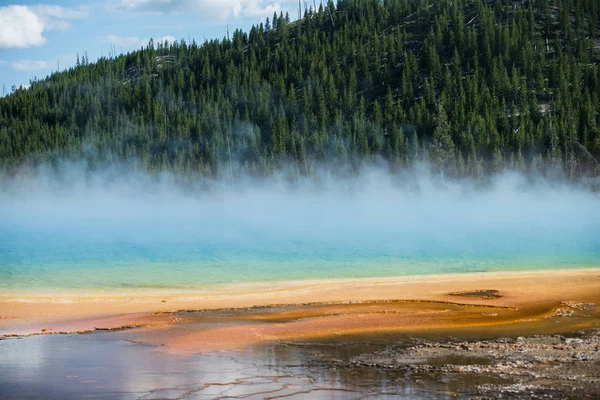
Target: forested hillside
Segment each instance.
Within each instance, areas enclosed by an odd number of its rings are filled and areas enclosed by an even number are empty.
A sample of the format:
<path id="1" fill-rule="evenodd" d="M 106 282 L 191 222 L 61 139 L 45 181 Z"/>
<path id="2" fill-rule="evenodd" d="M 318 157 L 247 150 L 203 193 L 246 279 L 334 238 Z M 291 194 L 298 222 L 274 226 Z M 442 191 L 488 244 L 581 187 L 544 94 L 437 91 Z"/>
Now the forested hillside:
<path id="1" fill-rule="evenodd" d="M 424 161 L 446 176 L 484 176 L 505 168 L 574 179 L 600 175 L 600 39 L 600 1 L 594 0 L 341 0 L 316 9 L 303 10 L 303 19 L 292 22 L 288 16 L 276 15 L 248 32 L 234 31 L 229 38 L 202 43 L 151 43 L 139 51 L 90 63 L 84 56 L 75 68 L 32 82 L 29 89 L 18 89 L 0 101 L 0 168 L 10 171 L 24 165 L 49 164 L 65 159 L 84 160 L 89 169 L 124 160 L 136 160 L 138 167 L 152 171 L 167 170 L 213 176 L 265 175 L 284 167 L 292 174 L 308 177 L 319 162 L 340 161 L 356 166 L 373 161 L 386 164 L 393 170 Z"/>

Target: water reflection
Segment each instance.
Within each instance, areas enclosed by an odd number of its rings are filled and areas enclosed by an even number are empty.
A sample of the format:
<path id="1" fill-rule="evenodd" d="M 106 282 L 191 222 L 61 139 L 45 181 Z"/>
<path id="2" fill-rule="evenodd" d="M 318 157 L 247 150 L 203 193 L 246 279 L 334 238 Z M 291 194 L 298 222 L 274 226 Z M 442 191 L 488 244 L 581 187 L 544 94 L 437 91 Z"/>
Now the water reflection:
<path id="1" fill-rule="evenodd" d="M 130 342 L 126 333 L 97 333 L 88 335 L 42 336 L 0 341 L 0 397 L 8 399 L 72 399 L 84 398 L 151 399 L 203 399 L 226 398 L 272 399 L 281 398 L 339 399 L 368 398 L 444 399 L 469 389 L 470 382 L 444 382 L 443 377 L 429 376 L 412 376 L 405 371 L 384 370 L 344 367 L 336 362 L 367 352 L 380 350 L 385 343 L 269 343 L 234 352 L 217 352 L 188 356 L 168 355 L 154 347 Z"/>

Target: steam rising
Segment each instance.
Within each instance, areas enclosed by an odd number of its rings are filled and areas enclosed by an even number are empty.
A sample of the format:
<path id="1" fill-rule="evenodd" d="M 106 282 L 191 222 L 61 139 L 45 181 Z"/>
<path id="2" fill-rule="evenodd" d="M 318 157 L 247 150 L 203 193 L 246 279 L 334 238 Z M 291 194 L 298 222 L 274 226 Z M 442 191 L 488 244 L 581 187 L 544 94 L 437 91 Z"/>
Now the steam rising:
<path id="1" fill-rule="evenodd" d="M 134 264 L 187 265 L 176 280 L 203 282 L 316 277 L 387 275 L 436 272 L 459 272 L 507 267 L 520 268 L 535 259 L 538 266 L 600 265 L 600 199 L 596 193 L 568 185 L 535 180 L 511 173 L 500 174 L 482 187 L 468 181 L 445 182 L 423 169 L 399 176 L 375 167 L 365 168 L 352 178 L 341 178 L 324 171 L 315 179 L 292 183 L 282 178 L 181 182 L 166 173 L 159 178 L 133 173 L 115 175 L 110 171 L 88 175 L 71 166 L 60 174 L 39 173 L 34 176 L 2 179 L 0 199 L 0 263 L 9 267 L 8 280 L 16 280 L 18 266 L 60 265 L 81 266 L 100 260 L 106 268 L 119 267 L 122 274 Z M 386 268 L 369 268 L 375 260 Z M 284 268 L 291 268 L 282 276 L 279 268 Z M 212 269 L 210 280 L 206 271 L 207 265 Z M 149 278 L 138 284 L 155 283 Z"/>

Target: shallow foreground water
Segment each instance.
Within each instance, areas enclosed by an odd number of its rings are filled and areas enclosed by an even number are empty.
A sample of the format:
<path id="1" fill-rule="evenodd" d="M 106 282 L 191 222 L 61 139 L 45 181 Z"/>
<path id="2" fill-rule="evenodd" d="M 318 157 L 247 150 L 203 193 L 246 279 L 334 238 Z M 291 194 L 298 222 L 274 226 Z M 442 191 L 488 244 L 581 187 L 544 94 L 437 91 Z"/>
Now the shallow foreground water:
<path id="1" fill-rule="evenodd" d="M 42 336 L 0 341 L 0 398 L 7 399 L 235 399 L 355 399 L 378 398 L 411 399 L 524 398 L 528 399 L 557 398 L 591 399 L 600 394 L 600 356 L 597 349 L 600 337 L 591 333 L 576 337 L 552 336 L 523 339 L 460 342 L 456 339 L 448 342 L 432 342 L 401 335 L 358 336 L 307 342 L 269 343 L 242 350 L 179 356 L 164 353 L 155 348 L 133 341 L 127 333 L 95 333 L 86 335 Z"/>
<path id="2" fill-rule="evenodd" d="M 297 398 L 357 398 L 372 395 L 400 398 L 448 398 L 446 391 L 460 389 L 467 382 L 437 383 L 432 386 L 433 378 L 420 384 L 405 378 L 406 373 L 381 370 L 356 370 L 331 368 L 328 364 L 320 364 L 318 354 L 345 358 L 369 350 L 384 348 L 382 344 L 353 344 L 343 346 L 332 344 L 293 345 L 271 344 L 234 352 L 219 352 L 186 356 L 176 356 L 162 353 L 141 345 L 127 341 L 127 335 L 115 333 L 96 333 L 85 335 L 32 337 L 0 341 L 0 397 L 18 399 L 116 398 L 121 399 L 153 399 L 278 398 L 290 396 Z"/>

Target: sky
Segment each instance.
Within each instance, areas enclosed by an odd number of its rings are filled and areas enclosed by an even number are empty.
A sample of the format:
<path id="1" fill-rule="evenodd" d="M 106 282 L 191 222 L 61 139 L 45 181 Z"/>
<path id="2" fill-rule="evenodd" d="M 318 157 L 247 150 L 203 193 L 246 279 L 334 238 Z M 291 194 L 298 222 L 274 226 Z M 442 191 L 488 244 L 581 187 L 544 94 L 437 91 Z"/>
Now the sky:
<path id="1" fill-rule="evenodd" d="M 294 20 L 298 12 L 298 0 L 118 0 L 78 2 L 69 0 L 40 2 L 24 0 L 16 4 L 8 0 L 0 0 L 0 87 L 0 96 L 9 93 L 13 85 L 26 87 L 34 77 L 41 79 L 57 69 L 63 70 L 75 65 L 78 55 L 86 54 L 91 62 L 114 51 L 118 53 L 131 52 L 147 44 L 151 37 L 154 41 L 195 40 L 200 43 L 207 39 L 226 37 L 228 27 L 232 31 L 238 28 L 245 30 L 278 12 L 289 12 L 290 18 Z"/>

